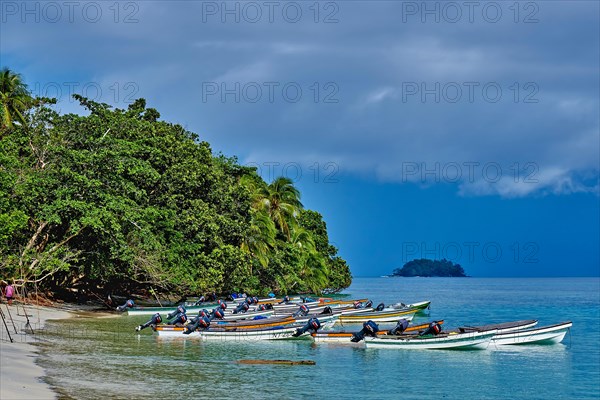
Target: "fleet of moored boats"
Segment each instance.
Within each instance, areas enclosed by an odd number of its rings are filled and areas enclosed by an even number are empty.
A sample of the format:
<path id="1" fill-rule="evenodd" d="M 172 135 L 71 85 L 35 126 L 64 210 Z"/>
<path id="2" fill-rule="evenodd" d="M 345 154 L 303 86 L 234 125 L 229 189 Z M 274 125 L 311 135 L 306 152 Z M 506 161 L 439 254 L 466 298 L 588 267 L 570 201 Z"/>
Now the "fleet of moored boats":
<path id="1" fill-rule="evenodd" d="M 137 332 L 150 326 L 159 337 L 178 338 L 198 338 L 206 340 L 241 341 L 311 339 L 317 343 L 330 343 L 379 348 L 412 349 L 484 349 L 507 345 L 540 344 L 559 344 L 573 325 L 570 321 L 548 326 L 537 327 L 538 320 L 525 320 L 478 326 L 465 326 L 447 330 L 443 320 L 412 324 L 413 317 L 429 309 L 430 301 L 408 304 L 398 303 L 390 307 L 380 304 L 376 307 L 367 299 L 347 301 L 328 298 L 311 299 L 307 298 L 280 299 L 258 299 L 254 297 L 237 298 L 230 302 L 194 303 L 182 304 L 176 307 L 137 307 L 130 301 L 118 308 L 130 315 L 152 315 L 152 319 L 136 328 Z M 397 323 L 394 328 L 387 330 L 381 328 L 379 324 Z M 177 324 L 161 324 L 163 314 L 169 319 Z M 346 330 L 333 329 L 336 324 L 342 325 Z"/>

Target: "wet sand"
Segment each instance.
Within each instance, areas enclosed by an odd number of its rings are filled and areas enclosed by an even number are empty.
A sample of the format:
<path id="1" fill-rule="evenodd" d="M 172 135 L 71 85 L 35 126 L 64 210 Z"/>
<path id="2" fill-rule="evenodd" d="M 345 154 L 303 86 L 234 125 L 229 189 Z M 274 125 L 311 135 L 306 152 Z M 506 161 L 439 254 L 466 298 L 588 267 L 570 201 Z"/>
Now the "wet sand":
<path id="1" fill-rule="evenodd" d="M 27 306 L 23 307 L 19 304 L 13 303 L 12 307 L 4 303 L 0 305 L 5 317 L 9 330 L 14 342 L 11 343 L 4 324 L 0 320 L 0 400 L 13 400 L 22 399 L 26 400 L 55 399 L 57 395 L 43 379 L 45 373 L 44 369 L 37 365 L 35 361 L 38 354 L 38 348 L 33 344 L 40 340 L 39 335 L 35 335 L 35 331 L 43 328 L 46 321 L 52 319 L 62 319 L 74 316 L 71 312 L 58 308 Z M 33 332 L 27 326 L 27 321 L 24 310 L 26 310 Z"/>

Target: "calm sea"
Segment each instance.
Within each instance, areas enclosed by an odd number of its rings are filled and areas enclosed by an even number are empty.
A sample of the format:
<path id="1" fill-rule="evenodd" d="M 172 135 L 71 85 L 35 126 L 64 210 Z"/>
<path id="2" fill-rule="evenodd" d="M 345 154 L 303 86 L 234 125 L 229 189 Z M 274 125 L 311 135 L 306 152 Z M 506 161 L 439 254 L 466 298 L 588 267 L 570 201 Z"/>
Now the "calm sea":
<path id="1" fill-rule="evenodd" d="M 259 342 L 244 344 L 158 339 L 148 330 L 139 335 L 132 329 L 148 317 L 78 318 L 50 323 L 46 335 L 48 342 L 40 345 L 44 350 L 39 362 L 48 372 L 48 382 L 65 398 L 88 399 L 142 399 L 162 397 L 185 399 L 294 399 L 298 398 L 407 399 L 600 399 L 600 278 L 539 278 L 523 279 L 471 278 L 356 278 L 347 292 L 354 298 L 369 297 L 375 304 L 432 300 L 430 314 L 414 320 L 444 319 L 448 327 L 491 323 L 523 319 L 539 319 L 539 326 L 570 320 L 575 324 L 561 345 L 509 346 L 479 351 L 415 350 L 411 351 L 355 348 L 331 345 L 316 345 L 310 341 Z M 239 365 L 235 362 L 240 359 L 287 359 L 316 361 L 316 366 Z"/>

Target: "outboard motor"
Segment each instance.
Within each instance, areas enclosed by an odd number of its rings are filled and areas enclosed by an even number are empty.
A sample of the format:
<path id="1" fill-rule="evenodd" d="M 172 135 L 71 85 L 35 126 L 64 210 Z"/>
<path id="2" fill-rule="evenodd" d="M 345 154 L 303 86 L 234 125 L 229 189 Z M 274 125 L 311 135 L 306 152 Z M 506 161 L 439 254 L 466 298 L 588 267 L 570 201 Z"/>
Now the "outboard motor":
<path id="1" fill-rule="evenodd" d="M 333 312 L 332 308 L 330 306 L 326 306 L 322 311 L 320 314 L 332 314 Z"/>
<path id="2" fill-rule="evenodd" d="M 256 297 L 252 297 L 253 304 L 258 304 L 259 302 L 259 301 L 258 297 L 254 296 Z"/>
<path id="3" fill-rule="evenodd" d="M 267 309 L 267 307 L 263 304 L 262 304 L 257 307 L 257 311 L 266 311 Z"/>
<path id="4" fill-rule="evenodd" d="M 208 299 L 209 301 L 213 301 L 214 302 L 217 298 L 217 296 L 215 292 L 212 292 L 212 293 L 208 295 Z"/>
<path id="5" fill-rule="evenodd" d="M 218 300 L 218 304 L 224 311 L 227 307 L 227 306 L 226 302 L 222 301 L 223 300 Z"/>
<path id="6" fill-rule="evenodd" d="M 365 304 L 364 307 L 367 308 L 372 307 L 373 303 L 372 300 L 368 300 Z"/>
<path id="7" fill-rule="evenodd" d="M 438 334 L 442 331 L 442 327 L 437 321 L 433 321 L 435 322 L 430 323 L 428 328 L 422 333 L 421 332 L 420 336 L 430 335 L 434 335 L 434 336 Z"/>
<path id="8" fill-rule="evenodd" d="M 180 324 L 182 325 L 187 321 L 187 317 L 185 313 L 178 313 L 175 317 L 175 318 L 170 321 L 169 320 L 169 324 L 174 325 Z"/>
<path id="9" fill-rule="evenodd" d="M 162 322 L 162 319 L 159 313 L 157 313 L 153 315 L 151 319 L 142 325 L 137 326 L 135 329 L 138 332 L 150 326 L 154 327 Z"/>
<path id="10" fill-rule="evenodd" d="M 198 306 L 205 302 L 206 300 L 204 296 L 201 296 L 194 304 L 194 306 Z"/>
<path id="11" fill-rule="evenodd" d="M 353 342 L 358 342 L 364 339 L 364 337 L 368 335 L 368 336 L 375 337 L 379 329 L 377 324 L 371 320 L 369 320 L 363 324 L 363 328 L 362 330 L 358 332 L 353 334 L 351 340 Z"/>
<path id="12" fill-rule="evenodd" d="M 188 335 L 198 329 L 202 330 L 206 330 L 210 325 L 211 321 L 208 317 L 202 317 L 200 318 L 196 318 L 193 323 L 188 324 L 185 328 L 183 333 Z"/>
<path id="13" fill-rule="evenodd" d="M 362 302 L 356 301 L 353 304 L 354 308 L 357 309 L 361 308 L 363 307 L 361 303 Z"/>
<path id="14" fill-rule="evenodd" d="M 381 311 L 385 308 L 385 304 L 384 303 L 380 303 L 376 308 L 375 310 L 377 311 Z"/>
<path id="15" fill-rule="evenodd" d="M 240 304 L 234 309 L 233 314 L 244 313 L 249 310 L 249 306 L 247 302 L 244 302 Z"/>
<path id="16" fill-rule="evenodd" d="M 180 314 L 186 314 L 186 309 L 184 305 L 178 305 L 175 311 L 172 312 L 167 315 L 167 319 L 170 319 L 174 317 L 175 315 Z"/>
<path id="17" fill-rule="evenodd" d="M 295 332 L 292 336 L 297 337 L 309 331 L 317 332 L 321 325 L 318 319 L 313 317 L 313 318 L 309 319 L 308 323 L 303 327 L 301 328 L 297 328 Z"/>
<path id="18" fill-rule="evenodd" d="M 288 304 L 290 301 L 290 299 L 288 295 L 286 295 L 282 300 L 282 301 L 277 304 Z"/>
<path id="19" fill-rule="evenodd" d="M 203 309 L 205 310 L 200 310 L 198 313 L 198 315 L 190 320 L 189 324 L 193 324 L 197 322 L 201 319 L 206 317 L 209 318 L 209 314 L 208 314 L 207 310 Z"/>
<path id="20" fill-rule="evenodd" d="M 387 332 L 388 335 L 399 335 L 403 333 L 407 328 L 410 322 L 405 319 L 400 319 L 402 320 L 399 320 L 396 326 L 392 329 Z"/>
<path id="21" fill-rule="evenodd" d="M 222 310 L 219 308 L 215 308 L 212 312 L 209 317 L 210 320 L 215 319 L 217 319 L 221 320 L 224 318 L 224 314 Z"/>
<path id="22" fill-rule="evenodd" d="M 128 308 L 132 308 L 134 307 L 134 303 L 133 300 L 129 299 L 122 305 L 117 307 L 117 311 L 122 312 L 123 312 Z"/>
<path id="23" fill-rule="evenodd" d="M 299 307 L 298 311 L 293 314 L 294 317 L 299 316 L 305 316 L 309 314 L 310 308 L 303 304 Z"/>

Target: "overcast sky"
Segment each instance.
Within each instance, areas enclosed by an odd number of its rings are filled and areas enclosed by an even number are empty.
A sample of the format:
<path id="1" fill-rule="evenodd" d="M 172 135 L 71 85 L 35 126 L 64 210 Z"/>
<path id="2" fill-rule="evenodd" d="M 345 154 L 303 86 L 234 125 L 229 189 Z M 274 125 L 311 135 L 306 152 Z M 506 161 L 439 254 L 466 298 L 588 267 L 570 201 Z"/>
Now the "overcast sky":
<path id="1" fill-rule="evenodd" d="M 245 2 L 175 1 L 21 2 L 1 1 L 0 63 L 22 73 L 35 94 L 58 97 L 63 112 L 82 112 L 68 96 L 73 91 L 121 107 L 141 96 L 167 120 L 183 124 L 224 154 L 238 156 L 240 163 L 258 165 L 265 180 L 284 173 L 294 179 L 303 192 L 305 206 L 323 212 L 332 238 L 356 275 L 383 275 L 412 258 L 445 256 L 461 263 L 471 276 L 600 275 L 598 182 L 600 157 L 599 98 L 600 53 L 599 2 L 592 1 L 470 2 L 350 1 Z"/>

